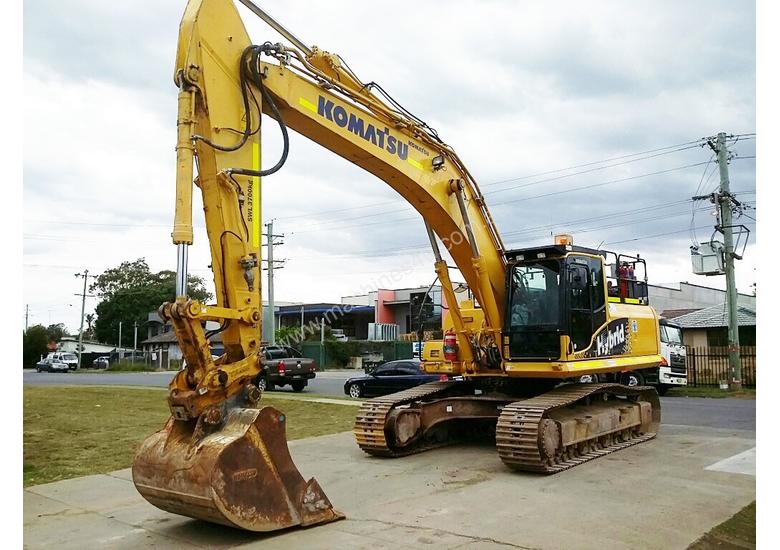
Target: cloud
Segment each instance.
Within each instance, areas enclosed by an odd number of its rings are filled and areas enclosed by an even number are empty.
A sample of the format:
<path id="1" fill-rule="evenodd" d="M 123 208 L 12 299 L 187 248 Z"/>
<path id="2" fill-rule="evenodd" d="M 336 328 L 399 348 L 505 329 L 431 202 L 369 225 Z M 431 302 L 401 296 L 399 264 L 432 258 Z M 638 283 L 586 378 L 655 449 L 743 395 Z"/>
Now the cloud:
<path id="1" fill-rule="evenodd" d="M 415 5 L 414 18 L 398 12 L 398 3 L 340 1 L 325 6 L 301 2 L 278 3 L 271 12 L 305 41 L 342 55 L 362 79 L 379 81 L 399 102 L 431 124 L 458 152 L 480 184 L 507 245 L 526 246 L 548 243 L 551 233 L 570 229 L 579 244 L 611 243 L 649 258 L 651 282 L 689 281 L 722 286 L 721 278 L 697 278 L 690 274 L 690 204 L 678 204 L 695 193 L 705 166 L 683 167 L 710 160 L 710 150 L 698 147 L 588 172 L 584 168 L 542 173 L 689 141 L 718 131 L 749 132 L 755 130 L 755 6 L 725 2 L 581 3 L 450 2 Z M 78 327 L 78 308 L 67 307 L 78 285 L 72 274 L 87 267 L 98 271 L 144 255 L 154 269 L 173 268 L 175 256 L 169 235 L 173 212 L 176 98 L 172 78 L 177 32 L 185 2 L 135 2 L 120 4 L 83 0 L 68 2 L 25 1 L 25 135 L 24 164 L 25 300 L 45 318 L 51 303 L 70 328 Z M 263 217 L 276 219 L 274 231 L 287 235 L 275 255 L 289 260 L 276 279 L 277 300 L 334 301 L 378 281 L 377 274 L 397 272 L 398 286 L 429 284 L 434 274 L 421 217 L 380 180 L 296 134 L 286 167 L 263 182 Z M 731 164 L 732 189 L 755 193 L 755 159 L 735 159 Z M 194 274 L 210 277 L 210 259 L 204 231 L 199 229 L 189 257 Z M 281 147 L 276 125 L 264 124 L 263 165 L 275 163 Z M 280 37 L 240 7 L 255 43 Z M 754 252 L 750 246 L 737 274 L 740 289 L 753 282 Z M 733 147 L 742 157 L 755 155 L 755 141 L 744 140 Z M 713 218 L 705 211 L 695 211 L 694 226 L 713 226 Z M 707 193 L 717 184 L 717 173 L 700 186 Z M 203 225 L 202 207 L 196 195 L 195 221 Z M 711 230 L 699 230 L 698 239 L 708 237 Z"/>

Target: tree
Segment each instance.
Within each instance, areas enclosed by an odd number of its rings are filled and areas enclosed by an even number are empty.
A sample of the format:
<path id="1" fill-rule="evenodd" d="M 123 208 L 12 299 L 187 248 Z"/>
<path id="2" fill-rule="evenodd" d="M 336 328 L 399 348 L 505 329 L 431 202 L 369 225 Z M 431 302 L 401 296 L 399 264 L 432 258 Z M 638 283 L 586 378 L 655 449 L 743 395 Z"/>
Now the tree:
<path id="1" fill-rule="evenodd" d="M 46 330 L 48 341 L 58 343 L 60 342 L 63 336 L 69 336 L 67 329 L 63 323 L 58 323 L 47 326 Z"/>
<path id="2" fill-rule="evenodd" d="M 23 363 L 24 367 L 34 367 L 36 363 L 40 360 L 41 355 L 45 355 L 48 351 L 47 344 L 49 340 L 47 328 L 41 325 L 35 325 L 28 328 L 23 334 Z"/>
<path id="3" fill-rule="evenodd" d="M 83 336 L 87 339 L 94 339 L 94 325 L 96 317 L 94 313 L 89 313 L 85 315 L 85 320 L 87 324 L 87 327 Z"/>
<path id="4" fill-rule="evenodd" d="M 155 273 L 151 272 L 144 258 L 130 262 L 122 262 L 118 267 L 107 270 L 90 286 L 90 292 L 97 292 L 102 298 L 95 310 L 97 317 L 93 328 L 96 340 L 111 343 L 117 342 L 119 323 L 122 322 L 122 347 L 133 347 L 133 324 L 145 325 L 149 311 L 155 311 L 163 302 L 175 300 L 175 272 L 166 270 Z M 188 276 L 188 296 L 203 302 L 210 300 L 212 295 L 205 289 L 205 281 L 200 277 Z"/>

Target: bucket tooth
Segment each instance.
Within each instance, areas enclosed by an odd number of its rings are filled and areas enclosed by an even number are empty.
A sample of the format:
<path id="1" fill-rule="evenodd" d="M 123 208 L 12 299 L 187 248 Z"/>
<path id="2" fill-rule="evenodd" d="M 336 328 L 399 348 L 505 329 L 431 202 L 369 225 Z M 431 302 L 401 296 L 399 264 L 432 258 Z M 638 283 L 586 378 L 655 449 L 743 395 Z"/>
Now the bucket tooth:
<path id="1" fill-rule="evenodd" d="M 204 431 L 201 423 L 176 421 L 171 417 L 163 429 L 144 441 L 135 457 L 132 470 L 134 483 L 140 494 L 153 505 L 165 511 L 247 530 L 265 532 L 297 526 L 306 526 L 343 519 L 344 515 L 335 510 L 314 478 L 306 482 L 292 461 L 286 441 L 285 415 L 271 406 L 258 409 L 236 407 L 228 410 L 223 424 L 215 429 Z"/>

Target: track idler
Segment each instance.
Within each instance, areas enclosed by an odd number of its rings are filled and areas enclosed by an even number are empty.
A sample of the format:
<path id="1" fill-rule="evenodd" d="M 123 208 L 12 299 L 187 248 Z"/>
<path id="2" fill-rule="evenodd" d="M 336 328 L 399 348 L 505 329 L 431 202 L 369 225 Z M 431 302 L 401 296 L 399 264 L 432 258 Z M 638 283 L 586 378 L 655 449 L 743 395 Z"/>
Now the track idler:
<path id="1" fill-rule="evenodd" d="M 236 406 L 208 410 L 196 420 L 182 421 L 170 417 L 163 429 L 145 440 L 136 454 L 132 469 L 133 481 L 140 494 L 153 505 L 168 512 L 251 531 L 266 532 L 297 526 L 308 526 L 343 519 L 344 515 L 335 510 L 315 479 L 305 481 L 291 459 L 286 440 L 285 415 L 273 407 L 249 408 Z"/>

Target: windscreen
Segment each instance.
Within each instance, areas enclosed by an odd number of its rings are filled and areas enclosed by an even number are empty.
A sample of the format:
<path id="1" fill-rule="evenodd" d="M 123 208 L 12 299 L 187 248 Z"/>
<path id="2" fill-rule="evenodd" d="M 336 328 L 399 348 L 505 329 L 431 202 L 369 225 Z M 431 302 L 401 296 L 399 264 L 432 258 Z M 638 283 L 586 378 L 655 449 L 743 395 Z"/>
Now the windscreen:
<path id="1" fill-rule="evenodd" d="M 680 345 L 682 345 L 682 334 L 680 328 L 666 325 L 661 325 L 660 329 L 661 333 L 661 341 L 665 343 Z"/>
<path id="2" fill-rule="evenodd" d="M 519 329 L 540 327 L 560 326 L 559 296 L 560 280 L 560 263 L 554 260 L 514 265 L 512 269 L 512 284 L 509 313 L 509 321 L 510 329 Z"/>

